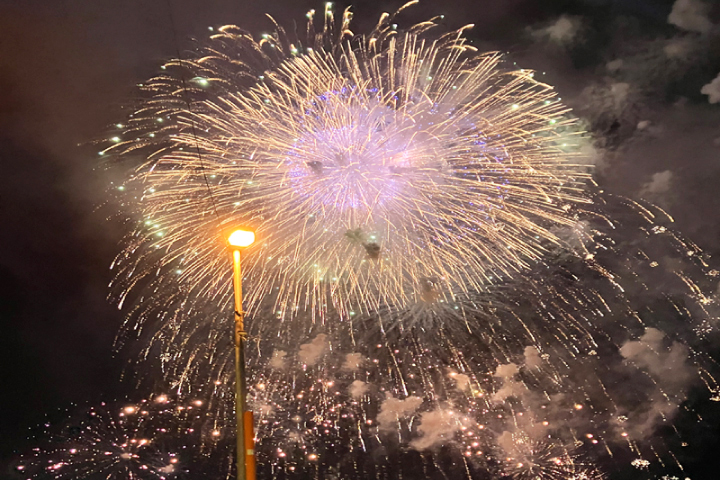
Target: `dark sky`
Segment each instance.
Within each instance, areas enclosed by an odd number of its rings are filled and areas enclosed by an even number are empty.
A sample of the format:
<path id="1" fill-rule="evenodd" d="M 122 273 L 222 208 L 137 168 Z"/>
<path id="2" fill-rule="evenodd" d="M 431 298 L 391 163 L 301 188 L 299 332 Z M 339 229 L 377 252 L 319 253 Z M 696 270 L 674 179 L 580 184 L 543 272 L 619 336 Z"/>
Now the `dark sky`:
<path id="1" fill-rule="evenodd" d="M 304 20 L 304 12 L 323 3 L 307 0 L 219 1 L 0 0 L 0 369 L 0 459 L 10 458 L 14 450 L 26 448 L 25 431 L 59 408 L 123 396 L 128 389 L 118 381 L 126 360 L 113 354 L 112 342 L 123 316 L 106 301 L 109 267 L 124 232 L 122 211 L 105 193 L 117 171 L 100 164 L 93 142 L 104 137 L 109 125 L 123 120 L 123 106 L 133 99 L 135 85 L 153 74 L 161 63 L 189 45 L 188 38 L 206 36 L 208 26 L 234 23 L 259 34 L 271 26 L 263 14 L 269 12 L 282 23 Z M 451 28 L 472 22 L 477 26 L 469 35 L 481 49 L 508 51 L 519 65 L 546 73 L 541 78 L 555 85 L 598 140 L 598 181 L 608 190 L 657 202 L 675 216 L 680 229 L 710 253 L 720 253 L 720 195 L 720 108 L 699 91 L 720 72 L 720 33 L 720 8 L 712 4 L 704 17 L 711 27 L 696 23 L 668 24 L 673 0 L 472 0 L 447 0 L 440 2 L 424 1 L 403 18 L 409 23 L 444 13 Z M 382 10 L 393 10 L 400 2 L 355 1 L 356 32 L 373 23 Z"/>

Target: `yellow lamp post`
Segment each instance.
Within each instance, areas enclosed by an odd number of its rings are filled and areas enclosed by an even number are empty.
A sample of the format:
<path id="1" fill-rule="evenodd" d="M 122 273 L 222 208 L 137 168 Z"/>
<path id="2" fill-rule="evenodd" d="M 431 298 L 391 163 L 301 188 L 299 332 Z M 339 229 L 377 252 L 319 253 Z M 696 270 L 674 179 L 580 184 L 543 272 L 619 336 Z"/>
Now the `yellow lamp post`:
<path id="1" fill-rule="evenodd" d="M 237 480 L 256 480 L 255 467 L 253 421 L 252 412 L 246 412 L 246 397 L 247 393 L 244 351 L 246 333 L 244 329 L 244 312 L 242 306 L 242 284 L 241 251 L 252 244 L 256 238 L 254 232 L 246 230 L 234 230 L 227 239 L 233 255 L 234 282 L 234 304 L 235 308 L 234 317 L 235 375 L 236 379 L 236 416 L 237 424 L 236 428 L 237 442 Z"/>

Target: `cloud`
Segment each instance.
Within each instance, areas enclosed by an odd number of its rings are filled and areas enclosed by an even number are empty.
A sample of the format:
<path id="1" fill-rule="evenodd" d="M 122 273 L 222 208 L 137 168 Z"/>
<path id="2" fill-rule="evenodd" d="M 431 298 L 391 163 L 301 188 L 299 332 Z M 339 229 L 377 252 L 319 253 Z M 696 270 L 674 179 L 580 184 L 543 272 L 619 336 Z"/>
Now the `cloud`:
<path id="1" fill-rule="evenodd" d="M 569 45 L 577 38 L 582 26 L 582 22 L 580 18 L 575 16 L 562 15 L 553 23 L 546 27 L 538 29 L 532 31 L 532 35 L 538 39 L 546 39 L 554 43 L 562 45 Z"/>
<path id="2" fill-rule="evenodd" d="M 720 103 L 720 74 L 718 74 L 711 82 L 705 85 L 701 89 L 701 93 L 709 96 L 708 100 L 710 104 Z"/>
<path id="3" fill-rule="evenodd" d="M 609 93 L 609 97 L 611 100 L 613 105 L 616 109 L 620 109 L 627 101 L 630 90 L 630 84 L 623 82 L 619 82 L 610 85 Z"/>
<path id="4" fill-rule="evenodd" d="M 529 368 L 536 368 L 542 365 L 543 361 L 536 347 L 531 346 L 527 346 L 524 350 L 525 366 Z"/>
<path id="5" fill-rule="evenodd" d="M 657 377 L 657 381 L 664 384 L 675 383 L 685 385 L 687 377 L 695 373 L 686 363 L 688 356 L 688 347 L 674 341 L 669 349 L 665 348 L 663 344 L 665 336 L 661 331 L 653 328 L 647 328 L 639 340 L 626 342 L 620 349 L 621 355 L 626 359 L 645 369 Z"/>
<path id="6" fill-rule="evenodd" d="M 505 379 L 514 377 L 519 371 L 519 369 L 517 365 L 513 363 L 505 364 L 498 365 L 495 372 L 493 376 L 503 378 Z"/>
<path id="7" fill-rule="evenodd" d="M 367 391 L 369 387 L 367 383 L 360 380 L 354 380 L 348 388 L 348 392 L 353 399 L 358 399 L 364 395 Z"/>
<path id="8" fill-rule="evenodd" d="M 514 380 L 514 376 L 518 373 L 519 369 L 517 365 L 513 363 L 503 364 L 498 366 L 494 375 L 496 377 L 503 379 L 502 387 L 493 394 L 492 401 L 497 403 L 505 401 L 508 397 L 520 397 L 528 391 L 523 384 Z"/>
<path id="9" fill-rule="evenodd" d="M 285 368 L 286 364 L 286 358 L 287 352 L 280 350 L 274 350 L 271 358 L 269 363 L 270 367 L 277 370 L 281 370 Z"/>
<path id="10" fill-rule="evenodd" d="M 649 120 L 643 120 L 639 122 L 638 121 L 637 128 L 639 130 L 644 130 L 648 128 L 651 124 L 651 121 Z"/>
<path id="11" fill-rule="evenodd" d="M 663 48 L 663 51 L 666 56 L 671 59 L 686 59 L 695 48 L 693 41 L 689 38 L 683 37 L 678 38 L 673 38 L 669 40 Z"/>
<path id="12" fill-rule="evenodd" d="M 459 390 L 465 390 L 468 386 L 470 382 L 470 378 L 468 375 L 460 373 L 454 371 L 450 371 L 449 376 L 454 380 L 456 388 Z"/>
<path id="13" fill-rule="evenodd" d="M 708 16 L 710 6 L 699 0 L 676 0 L 668 17 L 668 23 L 674 25 L 683 30 L 702 33 L 706 33 L 711 30 L 713 25 Z"/>
<path id="14" fill-rule="evenodd" d="M 420 397 L 410 396 L 403 400 L 388 396 L 381 405 L 380 410 L 377 416 L 378 425 L 380 430 L 392 430 L 396 428 L 399 419 L 411 415 L 419 408 L 423 401 Z"/>
<path id="15" fill-rule="evenodd" d="M 607 70 L 611 72 L 615 72 L 619 70 L 623 67 L 623 63 L 624 63 L 622 59 L 616 59 L 607 63 L 606 66 Z"/>
<path id="16" fill-rule="evenodd" d="M 684 399 L 684 391 L 697 376 L 697 372 L 687 363 L 689 351 L 687 347 L 677 342 L 672 342 L 669 348 L 665 346 L 665 336 L 661 331 L 653 328 L 647 328 L 641 339 L 626 342 L 620 349 L 621 355 L 627 360 L 648 373 L 657 389 L 648 393 L 648 402 L 643 402 L 636 411 L 628 414 L 628 420 L 622 426 L 622 430 L 630 430 L 634 437 L 651 435 L 658 420 L 665 419 L 674 414 L 678 406 Z"/>
<path id="17" fill-rule="evenodd" d="M 171 463 L 163 467 L 157 469 L 158 472 L 162 473 L 171 474 L 175 472 L 175 466 Z"/>
<path id="18" fill-rule="evenodd" d="M 311 366 L 315 365 L 320 358 L 325 352 L 328 346 L 327 335 L 323 334 L 319 334 L 309 343 L 301 345 L 298 355 L 301 362 L 306 365 Z"/>
<path id="19" fill-rule="evenodd" d="M 438 408 L 432 411 L 421 413 L 417 431 L 419 438 L 414 439 L 410 444 L 411 447 L 419 450 L 425 450 L 437 445 L 441 445 L 452 439 L 453 435 L 463 426 L 459 416 L 455 411 Z"/>
<path id="20" fill-rule="evenodd" d="M 346 371 L 357 372 L 365 361 L 365 357 L 360 353 L 350 353 L 345 356 L 345 360 L 341 368 Z"/>
<path id="21" fill-rule="evenodd" d="M 673 174 L 669 169 L 664 171 L 658 172 L 653 174 L 651 180 L 643 185 L 640 192 L 640 196 L 650 197 L 650 198 L 667 193 L 671 187 L 673 178 Z"/>

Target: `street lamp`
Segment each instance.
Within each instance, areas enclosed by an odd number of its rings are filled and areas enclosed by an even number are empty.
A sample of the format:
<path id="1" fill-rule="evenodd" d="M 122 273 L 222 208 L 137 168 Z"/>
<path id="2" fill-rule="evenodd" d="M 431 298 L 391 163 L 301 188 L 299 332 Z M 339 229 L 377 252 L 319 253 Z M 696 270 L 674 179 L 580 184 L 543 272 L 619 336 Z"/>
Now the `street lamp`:
<path id="1" fill-rule="evenodd" d="M 256 480 L 255 467 L 253 421 L 252 411 L 245 411 L 247 393 L 244 351 L 246 333 L 244 329 L 244 312 L 242 306 L 242 285 L 241 250 L 253 244 L 256 235 L 251 231 L 238 229 L 232 232 L 228 238 L 228 244 L 233 253 L 234 313 L 235 378 L 236 382 L 236 400 L 235 405 L 236 409 L 237 473 L 237 480 Z"/>

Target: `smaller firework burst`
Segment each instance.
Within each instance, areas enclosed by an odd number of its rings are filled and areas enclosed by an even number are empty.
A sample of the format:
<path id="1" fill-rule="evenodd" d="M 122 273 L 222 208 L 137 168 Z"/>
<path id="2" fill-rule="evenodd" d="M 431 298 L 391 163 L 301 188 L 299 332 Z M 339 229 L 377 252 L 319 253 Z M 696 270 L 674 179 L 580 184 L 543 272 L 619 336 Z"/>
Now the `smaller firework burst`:
<path id="1" fill-rule="evenodd" d="M 198 407 L 197 402 L 179 402 L 165 395 L 157 395 L 139 402 L 108 405 L 104 403 L 97 407 L 92 407 L 74 416 L 57 431 L 52 431 L 52 426 L 48 425 L 47 441 L 17 462 L 14 469 L 25 478 L 33 480 L 49 479 L 64 480 L 96 479 L 113 480 L 164 480 L 190 478 L 190 472 L 202 469 L 204 474 L 208 467 L 204 463 L 208 456 L 200 447 L 203 443 L 203 436 L 207 434 L 205 415 Z"/>
<path id="2" fill-rule="evenodd" d="M 601 480 L 604 476 L 594 468 L 585 464 L 569 449 L 560 444 L 548 439 L 542 441 L 534 440 L 521 431 L 511 435 L 511 440 L 507 447 L 506 456 L 503 460 L 501 469 L 504 475 L 515 480 Z"/>

